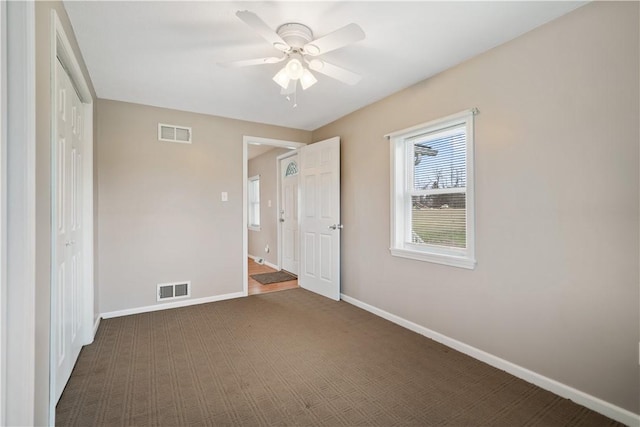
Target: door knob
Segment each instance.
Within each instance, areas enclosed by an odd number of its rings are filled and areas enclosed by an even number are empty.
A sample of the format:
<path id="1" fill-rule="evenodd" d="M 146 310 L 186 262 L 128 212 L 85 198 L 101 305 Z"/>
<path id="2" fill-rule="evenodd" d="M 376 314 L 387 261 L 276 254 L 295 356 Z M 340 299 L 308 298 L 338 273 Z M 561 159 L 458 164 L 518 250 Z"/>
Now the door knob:
<path id="1" fill-rule="evenodd" d="M 343 229 L 344 226 L 341 224 L 335 224 L 328 226 L 329 229 L 334 230 L 339 229 Z"/>
<path id="2" fill-rule="evenodd" d="M 75 244 L 75 241 L 74 240 L 70 240 L 65 242 L 65 246 L 70 246 Z"/>

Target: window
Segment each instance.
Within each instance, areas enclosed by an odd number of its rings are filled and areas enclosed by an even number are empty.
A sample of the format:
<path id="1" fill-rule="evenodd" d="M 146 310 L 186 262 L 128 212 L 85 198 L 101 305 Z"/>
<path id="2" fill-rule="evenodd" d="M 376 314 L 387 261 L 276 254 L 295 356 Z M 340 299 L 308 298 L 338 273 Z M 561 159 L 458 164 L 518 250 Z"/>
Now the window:
<path id="1" fill-rule="evenodd" d="M 473 145 L 473 116 L 478 111 L 474 109 L 390 134 L 392 182 L 391 199 L 391 254 L 396 256 L 472 269 L 475 265 L 474 240 Z"/>
<path id="2" fill-rule="evenodd" d="M 296 162 L 295 161 L 291 161 L 286 168 L 285 177 L 297 175 L 298 173 L 298 167 Z"/>
<path id="3" fill-rule="evenodd" d="M 260 229 L 260 175 L 255 175 L 257 176 L 250 177 L 248 181 L 248 225 L 249 229 L 257 231 L 261 230 Z"/>

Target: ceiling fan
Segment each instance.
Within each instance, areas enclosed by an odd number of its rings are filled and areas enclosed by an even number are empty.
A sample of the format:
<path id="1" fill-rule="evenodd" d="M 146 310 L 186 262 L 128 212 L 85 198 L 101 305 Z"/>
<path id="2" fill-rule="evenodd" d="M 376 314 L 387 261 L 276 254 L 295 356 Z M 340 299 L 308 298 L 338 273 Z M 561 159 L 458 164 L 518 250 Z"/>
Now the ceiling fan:
<path id="1" fill-rule="evenodd" d="M 242 60 L 218 64 L 227 67 L 239 67 L 279 63 L 287 61 L 286 65 L 272 78 L 282 89 L 281 93 L 285 95 L 295 94 L 298 81 L 304 91 L 318 81 L 311 70 L 350 85 L 355 85 L 360 81 L 361 75 L 330 63 L 318 57 L 326 53 L 349 45 L 365 38 L 365 33 L 357 24 L 353 23 L 347 25 L 318 39 L 314 39 L 310 28 L 300 23 L 286 23 L 278 27 L 276 31 L 272 30 L 258 15 L 249 11 L 238 11 L 235 15 L 253 29 L 276 49 L 282 52 L 282 56 Z"/>

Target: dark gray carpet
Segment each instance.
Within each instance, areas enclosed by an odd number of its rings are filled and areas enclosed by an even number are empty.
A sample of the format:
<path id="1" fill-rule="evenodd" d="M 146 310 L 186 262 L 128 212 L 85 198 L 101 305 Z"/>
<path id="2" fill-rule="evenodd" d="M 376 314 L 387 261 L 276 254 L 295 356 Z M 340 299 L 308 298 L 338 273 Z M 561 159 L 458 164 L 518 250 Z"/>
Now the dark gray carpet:
<path id="1" fill-rule="evenodd" d="M 278 272 L 263 273 L 259 274 L 251 275 L 252 278 L 263 285 L 289 281 L 297 279 L 297 277 L 287 272 L 283 271 L 276 271 Z"/>
<path id="2" fill-rule="evenodd" d="M 106 426 L 286 425 L 295 426 L 423 426 L 436 425 L 465 426 L 594 426 L 617 425 L 612 420 L 346 303 L 329 300 L 302 289 L 296 289 L 213 303 L 111 319 L 102 321 L 95 342 L 84 348 L 57 408 L 57 425 Z"/>

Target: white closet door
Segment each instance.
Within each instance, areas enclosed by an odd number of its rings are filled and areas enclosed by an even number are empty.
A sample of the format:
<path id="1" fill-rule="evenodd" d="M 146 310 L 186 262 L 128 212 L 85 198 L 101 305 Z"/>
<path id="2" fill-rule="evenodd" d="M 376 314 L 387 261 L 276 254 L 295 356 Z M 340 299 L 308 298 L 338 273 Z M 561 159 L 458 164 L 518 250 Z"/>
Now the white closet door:
<path id="1" fill-rule="evenodd" d="M 82 148 L 82 139 L 84 123 L 83 107 L 67 73 L 58 61 L 56 69 L 55 95 L 56 99 L 56 134 L 54 155 L 55 181 L 54 193 L 56 240 L 54 285 L 52 291 L 52 314 L 56 320 L 56 335 L 53 339 L 53 348 L 56 365 L 55 382 L 56 402 L 59 398 L 69 378 L 82 347 L 81 333 L 83 264 L 82 255 Z"/>

